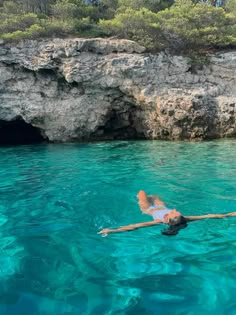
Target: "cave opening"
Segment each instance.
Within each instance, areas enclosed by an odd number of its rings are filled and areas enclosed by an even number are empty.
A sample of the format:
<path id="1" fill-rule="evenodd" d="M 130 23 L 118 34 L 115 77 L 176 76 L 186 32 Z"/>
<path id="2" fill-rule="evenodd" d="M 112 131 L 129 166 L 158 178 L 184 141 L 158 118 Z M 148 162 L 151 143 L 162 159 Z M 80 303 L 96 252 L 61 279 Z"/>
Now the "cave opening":
<path id="1" fill-rule="evenodd" d="M 0 146 L 11 145 L 15 145 L 34 144 L 43 142 L 45 140 L 42 135 L 40 129 L 33 126 L 27 123 L 22 119 L 15 119 L 17 120 L 10 121 L 6 121 L 0 120 Z"/>
<path id="2" fill-rule="evenodd" d="M 136 115 L 138 111 L 134 106 L 128 109 L 119 111 L 114 109 L 110 111 L 106 118 L 105 124 L 101 126 L 92 134 L 92 138 L 98 140 L 124 140 L 145 139 L 144 133 L 141 127 L 143 122 Z"/>

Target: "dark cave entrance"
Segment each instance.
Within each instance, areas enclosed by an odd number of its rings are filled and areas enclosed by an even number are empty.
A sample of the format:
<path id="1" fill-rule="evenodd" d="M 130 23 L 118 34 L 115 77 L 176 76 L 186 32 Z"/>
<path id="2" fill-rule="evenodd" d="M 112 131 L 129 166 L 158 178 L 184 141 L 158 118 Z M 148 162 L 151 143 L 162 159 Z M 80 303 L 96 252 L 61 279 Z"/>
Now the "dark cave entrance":
<path id="1" fill-rule="evenodd" d="M 15 119 L 17 120 L 10 121 L 6 121 L 0 120 L 0 146 L 11 145 L 15 145 L 34 144 L 43 142 L 45 140 L 41 134 L 40 129 L 37 128 L 25 122 L 24 120 L 20 119 Z"/>
<path id="2" fill-rule="evenodd" d="M 129 107 L 129 108 L 125 110 L 118 110 L 114 109 L 110 111 L 106 118 L 105 124 L 101 126 L 92 134 L 91 138 L 98 140 L 129 140 L 146 139 L 142 127 L 142 120 L 138 119 L 136 115 L 138 111 L 135 107 Z"/>

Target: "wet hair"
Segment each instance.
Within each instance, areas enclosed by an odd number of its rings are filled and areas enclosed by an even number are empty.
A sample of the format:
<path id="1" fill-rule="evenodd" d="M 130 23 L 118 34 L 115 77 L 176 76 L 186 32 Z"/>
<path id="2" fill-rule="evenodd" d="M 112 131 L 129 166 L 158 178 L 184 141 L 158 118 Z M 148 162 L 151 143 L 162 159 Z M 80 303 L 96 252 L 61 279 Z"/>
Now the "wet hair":
<path id="1" fill-rule="evenodd" d="M 178 223 L 172 224 L 177 221 L 176 220 L 172 221 L 171 219 L 169 223 L 169 228 L 162 231 L 162 234 L 165 235 L 171 236 L 173 235 L 177 235 L 180 229 L 183 229 L 187 227 L 187 221 L 185 217 L 184 216 L 180 216 L 178 219 Z"/>

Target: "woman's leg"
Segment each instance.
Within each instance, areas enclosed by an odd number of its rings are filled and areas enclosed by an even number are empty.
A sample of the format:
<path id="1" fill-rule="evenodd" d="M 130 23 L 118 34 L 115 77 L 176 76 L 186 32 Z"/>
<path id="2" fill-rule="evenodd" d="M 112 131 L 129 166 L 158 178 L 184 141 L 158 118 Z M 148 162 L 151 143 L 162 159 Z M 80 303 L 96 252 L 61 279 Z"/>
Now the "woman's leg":
<path id="1" fill-rule="evenodd" d="M 139 206 L 142 212 L 146 214 L 150 214 L 148 210 L 148 209 L 152 204 L 148 199 L 148 197 L 146 193 L 142 190 L 137 194 L 138 202 Z"/>
<path id="2" fill-rule="evenodd" d="M 155 209 L 155 206 L 157 206 L 157 208 L 160 206 L 166 207 L 165 206 L 164 204 L 157 196 L 153 195 L 147 195 L 144 191 L 140 190 L 137 196 L 138 200 L 138 203 L 142 212 L 151 216 L 154 211 L 160 210 L 160 209 Z M 154 208 L 152 209 L 148 209 L 152 206 L 154 206 Z"/>
<path id="3" fill-rule="evenodd" d="M 165 203 L 156 195 L 149 195 L 148 198 L 153 205 L 166 207 Z"/>
<path id="4" fill-rule="evenodd" d="M 158 196 L 154 195 L 147 195 L 144 191 L 140 190 L 137 196 L 138 200 L 138 203 L 142 212 L 144 213 L 152 216 L 152 213 L 155 211 L 161 210 L 167 206 L 165 204 Z M 149 206 L 154 206 L 154 207 L 153 209 L 148 209 L 151 207 Z M 155 209 L 155 205 L 156 207 Z"/>

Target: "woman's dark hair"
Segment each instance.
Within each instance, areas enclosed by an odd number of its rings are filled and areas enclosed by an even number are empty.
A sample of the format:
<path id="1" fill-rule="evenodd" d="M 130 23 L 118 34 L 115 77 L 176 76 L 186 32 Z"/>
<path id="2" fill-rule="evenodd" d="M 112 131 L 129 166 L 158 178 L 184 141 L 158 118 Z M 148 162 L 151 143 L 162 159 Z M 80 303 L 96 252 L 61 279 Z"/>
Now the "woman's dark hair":
<path id="1" fill-rule="evenodd" d="M 162 234 L 165 235 L 171 236 L 172 235 L 177 235 L 180 229 L 183 229 L 187 227 L 187 219 L 186 221 L 185 217 L 181 216 L 179 220 L 178 224 L 172 225 L 169 226 L 169 228 L 162 231 Z"/>

